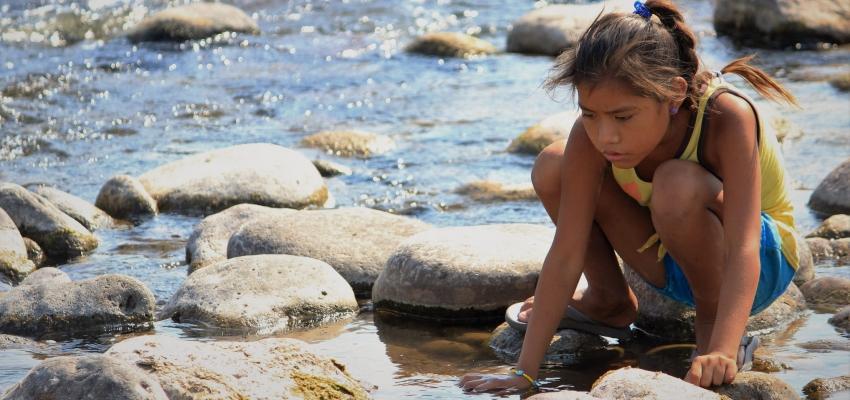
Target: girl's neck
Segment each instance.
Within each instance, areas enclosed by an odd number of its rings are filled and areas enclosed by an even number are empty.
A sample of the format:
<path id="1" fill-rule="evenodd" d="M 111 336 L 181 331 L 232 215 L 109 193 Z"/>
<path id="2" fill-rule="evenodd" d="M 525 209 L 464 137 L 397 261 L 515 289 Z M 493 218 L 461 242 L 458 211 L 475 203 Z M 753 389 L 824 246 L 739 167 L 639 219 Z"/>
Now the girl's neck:
<path id="1" fill-rule="evenodd" d="M 644 161 L 654 165 L 660 164 L 660 163 L 676 157 L 682 152 L 687 145 L 692 129 L 690 123 L 692 112 L 687 104 L 683 104 L 679 112 L 672 116 L 667 131 L 659 144 L 653 152 L 648 155 Z"/>

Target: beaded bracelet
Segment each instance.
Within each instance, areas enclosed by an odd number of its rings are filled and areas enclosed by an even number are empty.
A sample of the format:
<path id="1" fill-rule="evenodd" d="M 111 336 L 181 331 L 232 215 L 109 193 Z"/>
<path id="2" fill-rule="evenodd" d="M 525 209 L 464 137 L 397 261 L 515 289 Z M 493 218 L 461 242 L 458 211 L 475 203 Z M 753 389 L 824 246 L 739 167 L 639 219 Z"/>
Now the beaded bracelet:
<path id="1" fill-rule="evenodd" d="M 510 371 L 513 375 L 519 376 L 525 378 L 532 386 L 535 389 L 539 388 L 539 383 L 529 375 L 523 370 L 521 369 L 511 368 Z"/>

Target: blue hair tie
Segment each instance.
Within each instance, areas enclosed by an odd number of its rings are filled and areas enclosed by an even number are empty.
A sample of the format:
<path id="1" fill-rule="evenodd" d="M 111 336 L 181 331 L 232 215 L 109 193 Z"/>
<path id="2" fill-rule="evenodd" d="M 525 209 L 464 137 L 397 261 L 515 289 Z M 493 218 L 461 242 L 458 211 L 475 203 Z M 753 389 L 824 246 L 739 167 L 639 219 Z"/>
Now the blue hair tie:
<path id="1" fill-rule="evenodd" d="M 639 1 L 635 1 L 634 4 L 635 10 L 633 13 L 639 15 L 645 19 L 648 20 L 651 18 L 652 14 L 651 10 L 645 6 L 645 4 Z"/>

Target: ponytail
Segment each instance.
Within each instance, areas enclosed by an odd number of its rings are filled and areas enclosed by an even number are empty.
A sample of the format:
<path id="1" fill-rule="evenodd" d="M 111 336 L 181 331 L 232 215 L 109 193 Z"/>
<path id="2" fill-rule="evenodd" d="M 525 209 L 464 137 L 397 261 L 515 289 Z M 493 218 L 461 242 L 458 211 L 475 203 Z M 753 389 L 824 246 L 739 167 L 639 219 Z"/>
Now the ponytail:
<path id="1" fill-rule="evenodd" d="M 740 76 L 755 90 L 764 97 L 775 102 L 783 102 L 789 105 L 799 106 L 795 97 L 791 93 L 775 80 L 762 70 L 749 64 L 749 61 L 753 59 L 755 54 L 739 58 L 726 65 L 721 71 L 722 74 L 732 73 Z"/>

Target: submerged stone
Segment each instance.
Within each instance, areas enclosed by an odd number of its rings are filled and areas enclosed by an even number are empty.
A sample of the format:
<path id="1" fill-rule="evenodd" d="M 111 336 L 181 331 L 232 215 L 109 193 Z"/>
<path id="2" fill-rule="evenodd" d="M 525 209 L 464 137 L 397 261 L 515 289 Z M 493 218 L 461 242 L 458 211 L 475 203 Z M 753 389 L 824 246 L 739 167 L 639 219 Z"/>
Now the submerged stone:
<path id="1" fill-rule="evenodd" d="M 465 57 L 492 54 L 496 52 L 496 48 L 491 44 L 486 41 L 467 34 L 452 32 L 436 32 L 423 35 L 417 38 L 406 47 L 406 51 L 414 53 L 444 57 Z"/>
<path id="2" fill-rule="evenodd" d="M 224 32 L 239 32 L 253 34 L 259 34 L 259 28 L 255 21 L 238 8 L 230 5 L 218 3 L 195 3 L 166 9 L 144 19 L 128 34 L 128 38 L 131 42 L 156 41 L 180 41 L 202 39 Z"/>
<path id="3" fill-rule="evenodd" d="M 508 201 L 523 201 L 538 200 L 537 196 L 531 183 L 524 185 L 503 185 L 502 183 L 493 181 L 475 181 L 464 185 L 455 190 L 455 193 L 467 196 L 474 201 L 485 202 Z"/>
<path id="4" fill-rule="evenodd" d="M 573 125 L 578 117 L 578 113 L 571 111 L 554 114 L 548 117 L 530 127 L 511 142 L 507 149 L 508 152 L 535 155 L 539 154 L 544 148 L 557 141 L 562 140 L 566 140 Z"/>
<path id="5" fill-rule="evenodd" d="M 306 137 L 300 142 L 304 146 L 320 149 L 335 155 L 345 157 L 357 157 L 366 158 L 385 153 L 396 147 L 393 141 L 390 137 L 367 132 L 355 131 L 324 131 Z"/>
<path id="6" fill-rule="evenodd" d="M 556 332 L 551 341 L 542 363 L 554 365 L 575 365 L 589 360 L 602 358 L 606 351 L 607 341 L 599 336 L 568 329 L 564 329 Z M 499 358 L 508 363 L 514 363 L 518 361 L 524 338 L 524 333 L 511 328 L 507 323 L 503 323 L 492 332 L 488 346 L 494 351 Z"/>

